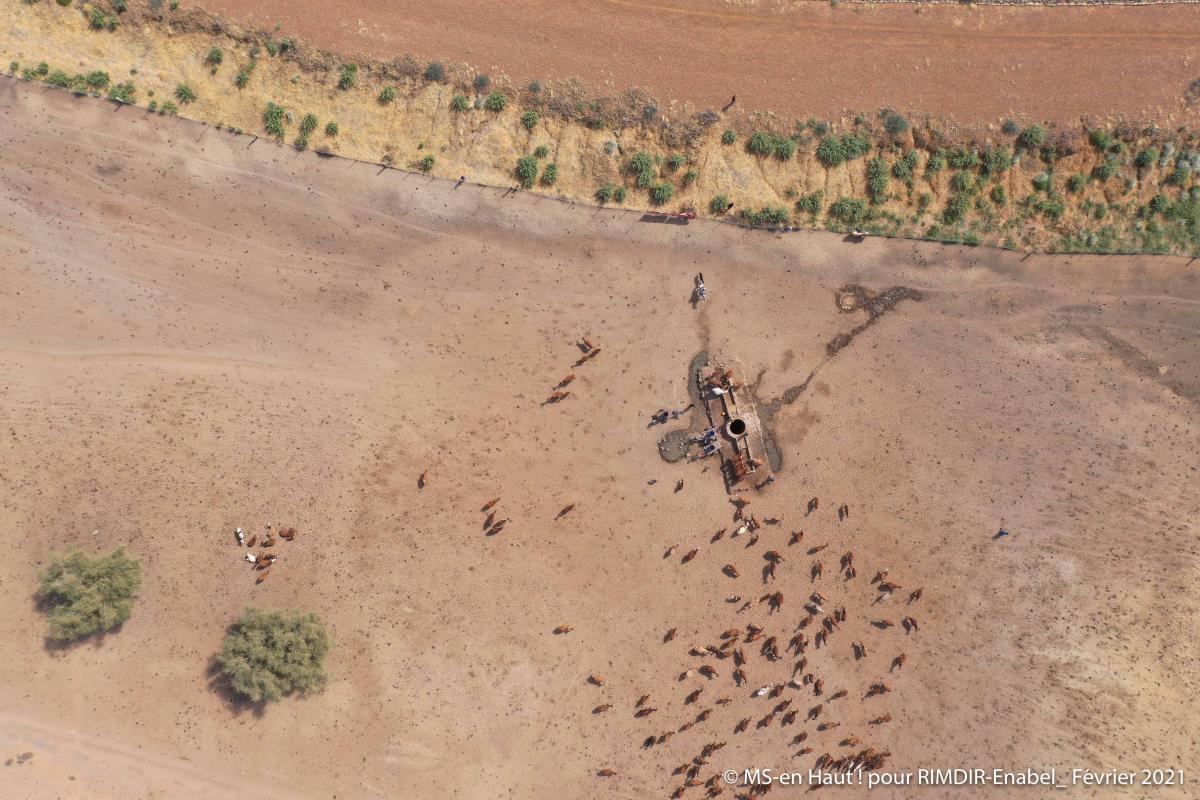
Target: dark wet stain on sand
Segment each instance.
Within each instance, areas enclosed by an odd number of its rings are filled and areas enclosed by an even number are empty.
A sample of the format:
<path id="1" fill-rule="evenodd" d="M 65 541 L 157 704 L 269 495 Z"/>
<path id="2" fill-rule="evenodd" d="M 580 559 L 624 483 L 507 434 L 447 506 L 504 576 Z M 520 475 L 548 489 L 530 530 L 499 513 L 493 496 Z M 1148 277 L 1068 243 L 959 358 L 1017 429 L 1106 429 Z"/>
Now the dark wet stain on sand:
<path id="1" fill-rule="evenodd" d="M 806 391 L 816 374 L 825 363 L 846 347 L 860 334 L 896 307 L 903 300 L 921 301 L 925 298 L 922 292 L 904 286 L 895 286 L 874 294 L 861 285 L 847 284 L 838 289 L 834 296 L 835 303 L 844 314 L 864 310 L 869 314 L 866 320 L 851 330 L 837 335 L 826 344 L 826 355 L 810 372 L 803 382 L 785 390 L 780 398 L 767 402 L 759 401 L 760 416 L 767 422 L 785 405 L 791 405 Z M 756 389 L 763 376 L 761 371 L 752 389 Z"/>

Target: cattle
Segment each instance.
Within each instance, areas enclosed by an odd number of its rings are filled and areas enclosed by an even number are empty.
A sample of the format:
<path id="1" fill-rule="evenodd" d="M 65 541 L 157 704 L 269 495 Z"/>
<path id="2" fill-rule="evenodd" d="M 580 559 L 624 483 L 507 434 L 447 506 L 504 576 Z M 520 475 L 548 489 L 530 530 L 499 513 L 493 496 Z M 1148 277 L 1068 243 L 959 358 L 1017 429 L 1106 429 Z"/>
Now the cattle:
<path id="1" fill-rule="evenodd" d="M 556 519 L 560 518 L 566 515 L 572 511 L 576 507 L 576 503 L 570 503 L 561 509 L 557 514 Z"/>
<path id="2" fill-rule="evenodd" d="M 596 686 L 600 686 L 604 685 L 606 678 L 602 675 L 596 674 L 592 674 L 588 676 L 587 682 Z"/>
<path id="3" fill-rule="evenodd" d="M 600 714 L 606 712 L 612 708 L 612 703 L 606 703 L 596 706 L 592 711 L 593 714 Z"/>
<path id="4" fill-rule="evenodd" d="M 735 566 L 731 564 L 727 564 L 723 566 L 722 570 L 728 577 L 735 578 L 739 577 L 739 572 Z"/>
<path id="5" fill-rule="evenodd" d="M 497 504 L 501 498 L 497 497 L 492 499 L 485 503 L 481 509 L 481 512 L 486 512 L 493 508 Z"/>
<path id="6" fill-rule="evenodd" d="M 609 768 L 604 768 L 599 770 L 596 774 L 602 777 L 610 777 L 616 775 L 616 773 L 613 769 Z"/>
<path id="7" fill-rule="evenodd" d="M 650 697 L 650 694 L 642 694 L 639 698 L 635 703 L 635 708 L 639 708 L 643 706 L 647 702 Z"/>
<path id="8" fill-rule="evenodd" d="M 423 489 L 427 485 L 428 479 L 428 469 L 425 469 L 420 475 L 418 479 L 418 488 Z"/>
<path id="9" fill-rule="evenodd" d="M 635 718 L 643 718 L 657 711 L 657 708 L 642 708 L 635 712 Z"/>
<path id="10" fill-rule="evenodd" d="M 239 527 L 235 529 L 235 537 L 239 545 L 244 544 L 245 538 L 243 529 Z"/>
<path id="11" fill-rule="evenodd" d="M 698 553 L 698 549 L 693 549 L 683 556 L 680 563 L 687 563 L 694 559 Z"/>
<path id="12" fill-rule="evenodd" d="M 270 573 L 270 569 L 268 568 L 260 573 L 256 580 L 256 584 L 260 584 L 268 578 Z"/>
<path id="13" fill-rule="evenodd" d="M 557 635 L 561 635 L 569 633 L 573 631 L 573 627 L 569 625 L 564 624 L 556 627 L 553 632 Z"/>
<path id="14" fill-rule="evenodd" d="M 558 389 L 566 386 L 576 379 L 575 373 L 570 373 L 563 378 L 557 385 Z"/>
<path id="15" fill-rule="evenodd" d="M 911 592 L 908 598 L 908 601 L 910 604 L 920 599 L 923 593 L 923 587 L 915 590 Z"/>
<path id="16" fill-rule="evenodd" d="M 666 643 L 674 640 L 676 636 L 677 628 L 670 628 L 665 634 L 663 638 L 663 642 Z"/>

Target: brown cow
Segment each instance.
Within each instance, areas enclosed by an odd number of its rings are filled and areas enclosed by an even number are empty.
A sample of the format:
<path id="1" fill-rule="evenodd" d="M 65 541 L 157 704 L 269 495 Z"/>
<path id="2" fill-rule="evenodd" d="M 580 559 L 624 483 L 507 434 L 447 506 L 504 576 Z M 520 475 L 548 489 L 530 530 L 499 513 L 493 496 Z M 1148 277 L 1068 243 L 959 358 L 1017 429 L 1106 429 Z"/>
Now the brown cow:
<path id="1" fill-rule="evenodd" d="M 592 711 L 593 714 L 600 714 L 606 712 L 612 708 L 612 704 L 607 703 L 596 706 Z"/>
<path id="2" fill-rule="evenodd" d="M 643 718 L 657 711 L 657 708 L 642 708 L 635 713 L 635 718 Z"/>
<path id="3" fill-rule="evenodd" d="M 644 694 L 635 702 L 635 708 L 639 708 L 643 706 L 648 700 L 650 696 L 649 694 Z"/>
<path id="4" fill-rule="evenodd" d="M 600 686 L 604 685 L 605 681 L 605 677 L 602 675 L 596 674 L 592 674 L 588 676 L 587 682 L 596 686 Z"/>
<path id="5" fill-rule="evenodd" d="M 613 776 L 617 774 L 613 769 L 609 768 L 604 768 L 595 773 L 599 776 L 604 777 L 608 777 Z"/>
<path id="6" fill-rule="evenodd" d="M 687 563 L 694 559 L 698 553 L 698 549 L 693 549 L 683 556 L 680 563 Z"/>
<path id="7" fill-rule="evenodd" d="M 501 497 L 496 497 L 484 504 L 485 505 L 481 508 L 481 512 L 486 512 L 493 508 L 499 501 Z"/>
<path id="8" fill-rule="evenodd" d="M 727 564 L 723 566 L 722 570 L 728 577 L 735 578 L 739 577 L 739 572 L 735 566 L 731 564 Z"/>
<path id="9" fill-rule="evenodd" d="M 563 378 L 557 385 L 558 389 L 566 386 L 576 379 L 575 373 L 570 373 Z"/>
<path id="10" fill-rule="evenodd" d="M 907 631 L 912 631 L 919 630 L 917 622 L 913 617 L 909 616 L 902 619 L 902 623 Z"/>
<path id="11" fill-rule="evenodd" d="M 892 660 L 889 671 L 893 671 L 902 668 L 908 659 L 905 654 L 901 653 Z"/>
<path id="12" fill-rule="evenodd" d="M 670 628 L 666 633 L 663 638 L 663 643 L 669 642 L 674 640 L 676 636 L 677 628 Z"/>
<path id="13" fill-rule="evenodd" d="M 256 584 L 260 584 L 268 578 L 270 573 L 270 569 L 268 567 L 266 570 L 262 571 L 258 577 L 257 576 Z"/>
<path id="14" fill-rule="evenodd" d="M 553 632 L 556 634 L 560 635 L 569 633 L 573 631 L 573 627 L 569 625 L 563 624 L 555 628 Z"/>
<path id="15" fill-rule="evenodd" d="M 566 515 L 572 511 L 576 507 L 576 503 L 570 503 L 559 511 L 556 517 L 558 519 Z"/>
<path id="16" fill-rule="evenodd" d="M 427 485 L 428 479 L 428 469 L 425 469 L 420 475 L 418 479 L 418 488 L 423 489 Z"/>
<path id="17" fill-rule="evenodd" d="M 923 587 L 917 589 L 910 593 L 908 600 L 909 604 L 920 599 L 923 593 Z"/>

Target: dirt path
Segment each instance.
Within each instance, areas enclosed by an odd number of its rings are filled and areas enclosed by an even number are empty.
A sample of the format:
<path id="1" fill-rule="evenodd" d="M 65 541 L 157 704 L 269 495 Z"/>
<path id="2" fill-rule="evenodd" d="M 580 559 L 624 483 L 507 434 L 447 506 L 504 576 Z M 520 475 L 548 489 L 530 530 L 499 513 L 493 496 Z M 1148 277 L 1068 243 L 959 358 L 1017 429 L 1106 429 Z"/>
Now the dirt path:
<path id="1" fill-rule="evenodd" d="M 964 124 L 989 123 L 1008 117 L 1067 122 L 1086 116 L 1125 115 L 1171 123 L 1195 117 L 1195 111 L 1184 113 L 1182 97 L 1189 83 L 1200 75 L 1194 47 L 1200 26 L 1194 6 L 1031 8 L 893 5 L 832 7 L 824 2 L 735 4 L 711 0 L 608 0 L 574 3 L 539 0 L 377 0 L 314 2 L 303 0 L 204 0 L 205 7 L 270 27 L 277 23 L 323 48 L 388 57 L 407 51 L 422 57 L 464 61 L 483 71 L 503 71 L 519 79 L 579 76 L 594 87 L 647 87 L 661 98 L 687 101 L 701 108 L 721 107 L 736 93 L 740 108 L 771 110 L 788 115 L 834 118 L 843 112 L 892 107 L 944 116 Z"/>

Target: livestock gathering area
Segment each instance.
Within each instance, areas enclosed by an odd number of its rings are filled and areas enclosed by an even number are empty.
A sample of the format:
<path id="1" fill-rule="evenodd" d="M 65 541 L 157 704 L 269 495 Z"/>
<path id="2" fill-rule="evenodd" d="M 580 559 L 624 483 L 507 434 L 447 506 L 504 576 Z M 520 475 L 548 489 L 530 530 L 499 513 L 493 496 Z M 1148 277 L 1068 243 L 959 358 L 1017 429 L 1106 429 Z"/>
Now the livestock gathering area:
<path id="1" fill-rule="evenodd" d="M 1 382 L 0 521 L 10 551 L 0 573 L 0 784 L 15 797 L 360 798 L 671 798 L 793 796 L 809 790 L 725 780 L 725 772 L 759 766 L 837 776 L 934 768 L 1190 767 L 1195 755 L 1194 545 L 1200 444 L 1194 283 L 1182 258 L 1052 257 L 870 237 L 855 246 L 815 230 L 779 236 L 693 220 L 688 226 L 644 225 L 634 213 L 578 206 L 273 147 L 255 147 L 183 119 L 116 113 L 101 103 L 10 81 L 0 98 L 7 131 L 0 223 Z M 48 640 L 47 613 L 32 596 L 57 554 L 72 550 L 136 559 L 141 587 L 122 622 L 67 647 Z M 278 686 L 260 651 L 281 630 L 317 657 Z M 881 787 L 880 798 L 975 796 L 945 787 Z M 1188 798 L 1190 788 L 1166 786 L 1155 797 Z M 1064 797 L 1117 796 L 1078 787 Z"/>

